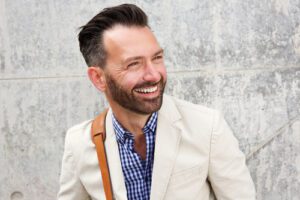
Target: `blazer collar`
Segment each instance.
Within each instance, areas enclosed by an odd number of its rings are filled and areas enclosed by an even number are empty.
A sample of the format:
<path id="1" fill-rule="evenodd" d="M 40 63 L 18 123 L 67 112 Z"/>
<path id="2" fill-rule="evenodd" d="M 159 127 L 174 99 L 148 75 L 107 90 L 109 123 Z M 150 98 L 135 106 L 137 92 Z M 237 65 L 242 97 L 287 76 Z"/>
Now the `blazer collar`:
<path id="1" fill-rule="evenodd" d="M 177 107 L 174 102 L 174 98 L 169 96 L 170 95 L 164 95 L 163 98 L 163 103 L 160 110 L 159 111 L 159 116 L 163 115 L 164 116 L 169 119 L 168 120 L 168 121 L 173 124 L 174 123 L 181 119 L 181 114 L 179 112 Z"/>

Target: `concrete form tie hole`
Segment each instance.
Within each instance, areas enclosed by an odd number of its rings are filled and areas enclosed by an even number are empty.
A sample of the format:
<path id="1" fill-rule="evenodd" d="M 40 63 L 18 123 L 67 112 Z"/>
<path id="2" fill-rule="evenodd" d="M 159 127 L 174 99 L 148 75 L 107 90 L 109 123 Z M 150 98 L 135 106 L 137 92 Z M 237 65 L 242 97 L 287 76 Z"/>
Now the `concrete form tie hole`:
<path id="1" fill-rule="evenodd" d="M 12 193 L 10 197 L 10 200 L 22 200 L 23 198 L 23 193 L 18 191 L 16 191 Z"/>

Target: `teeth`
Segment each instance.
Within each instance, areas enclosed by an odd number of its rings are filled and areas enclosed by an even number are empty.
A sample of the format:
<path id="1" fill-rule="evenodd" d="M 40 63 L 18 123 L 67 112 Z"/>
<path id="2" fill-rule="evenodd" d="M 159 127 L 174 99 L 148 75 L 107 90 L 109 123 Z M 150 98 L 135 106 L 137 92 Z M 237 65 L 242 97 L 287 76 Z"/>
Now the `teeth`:
<path id="1" fill-rule="evenodd" d="M 158 87 L 156 86 L 149 88 L 141 88 L 135 89 L 135 91 L 145 93 L 150 93 L 156 91 Z"/>

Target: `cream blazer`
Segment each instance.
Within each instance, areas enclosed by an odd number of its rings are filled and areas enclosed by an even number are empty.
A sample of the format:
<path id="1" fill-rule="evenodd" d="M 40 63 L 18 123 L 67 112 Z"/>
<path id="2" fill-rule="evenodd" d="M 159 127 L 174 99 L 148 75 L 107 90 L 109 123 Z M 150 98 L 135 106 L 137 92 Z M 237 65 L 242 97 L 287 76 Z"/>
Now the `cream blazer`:
<path id="1" fill-rule="evenodd" d="M 238 143 L 227 124 L 217 111 L 198 105 L 193 104 L 164 95 L 163 104 L 158 113 L 158 122 L 157 126 L 153 172 L 152 177 L 151 200 L 204 200 L 213 199 L 213 192 L 218 200 L 255 200 L 255 192 L 254 185 L 247 168 L 245 164 L 245 156 L 239 149 Z M 105 196 L 102 184 L 95 147 L 90 138 L 91 120 L 90 120 L 70 128 L 66 135 L 65 144 L 60 181 L 60 189 L 58 195 L 58 200 L 105 200 Z M 118 147 L 112 123 L 112 113 L 110 109 L 106 118 L 106 125 L 107 137 L 105 143 L 111 177 L 114 199 L 119 200 L 127 200 L 127 195 L 119 155 Z"/>

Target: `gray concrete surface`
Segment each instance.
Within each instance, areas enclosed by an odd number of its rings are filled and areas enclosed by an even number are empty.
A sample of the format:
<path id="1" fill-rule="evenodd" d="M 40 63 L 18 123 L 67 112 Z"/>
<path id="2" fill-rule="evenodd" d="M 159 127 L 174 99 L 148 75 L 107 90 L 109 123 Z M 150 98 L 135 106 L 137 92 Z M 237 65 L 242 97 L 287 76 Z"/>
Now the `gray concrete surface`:
<path id="1" fill-rule="evenodd" d="M 239 139 L 241 148 L 249 157 L 247 162 L 257 189 L 257 200 L 300 200 L 300 38 L 300 0 L 187 0 L 139 1 L 127 1 L 136 3 L 148 13 L 152 28 L 166 52 L 166 63 L 169 74 L 167 93 L 194 102 L 222 110 L 235 135 Z M 106 105 L 104 98 L 92 86 L 85 75 L 86 67 L 79 51 L 77 40 L 78 27 L 82 25 L 104 7 L 119 4 L 123 1 L 85 0 L 81 1 L 35 0 L 18 1 L 14 0 L 0 0 L 0 190 L 0 200 L 54 200 L 58 189 L 58 181 L 65 133 L 68 127 L 94 116 Z"/>

